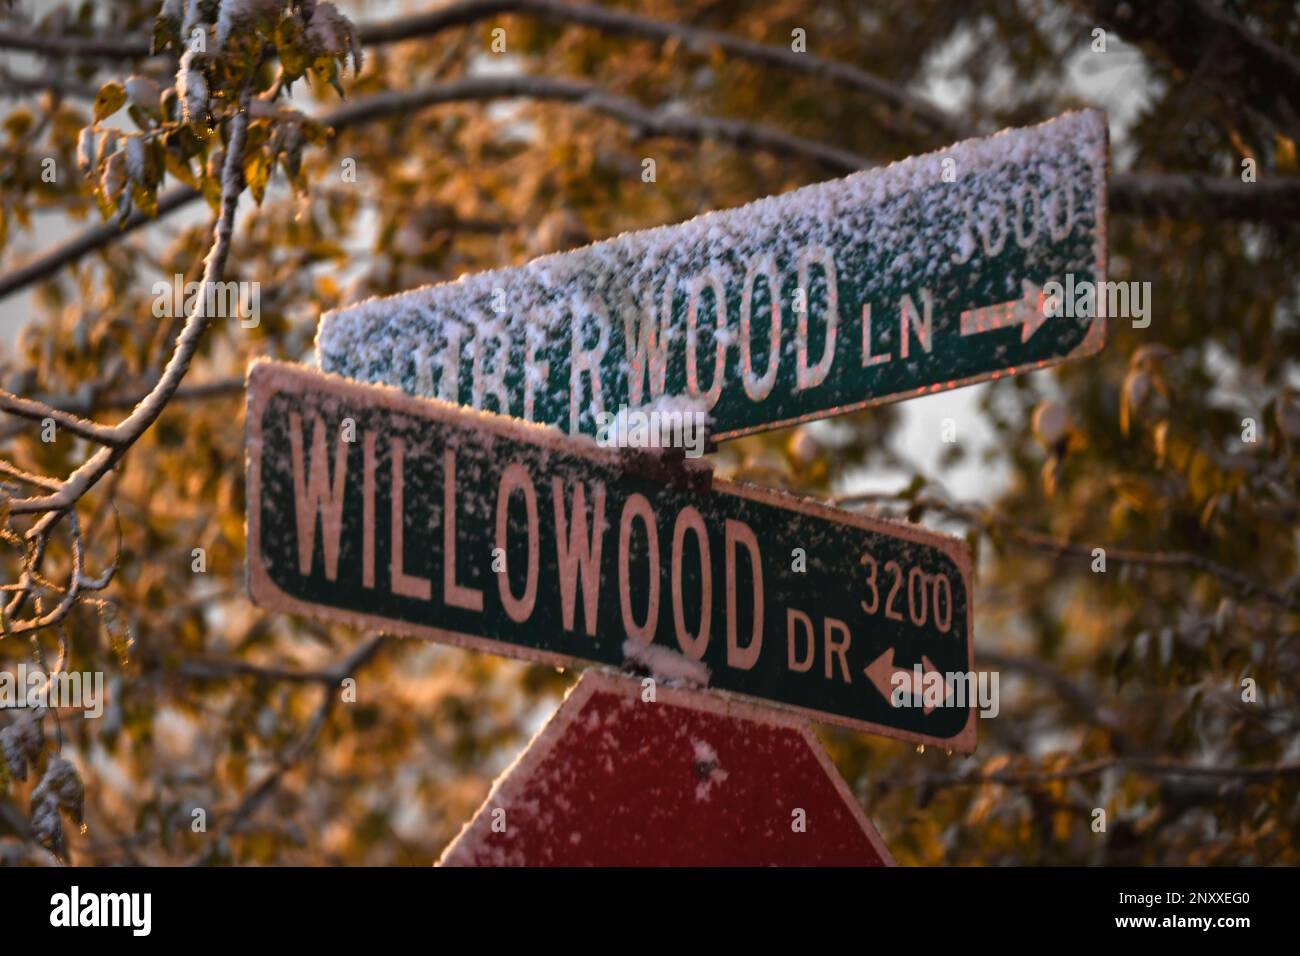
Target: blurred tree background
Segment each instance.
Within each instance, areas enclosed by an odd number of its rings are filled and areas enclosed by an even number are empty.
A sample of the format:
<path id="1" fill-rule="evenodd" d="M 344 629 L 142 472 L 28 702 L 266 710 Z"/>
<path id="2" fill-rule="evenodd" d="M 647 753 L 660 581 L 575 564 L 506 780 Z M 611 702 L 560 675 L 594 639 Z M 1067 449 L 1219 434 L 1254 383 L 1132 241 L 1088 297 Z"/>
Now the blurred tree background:
<path id="1" fill-rule="evenodd" d="M 1111 278 L 1152 283 L 1151 326 L 1113 321 L 1106 350 L 1089 360 L 956 393 L 959 442 L 913 433 L 908 447 L 934 449 L 923 467 L 899 445 L 909 414 L 899 405 L 729 444 L 716 456 L 720 474 L 806 492 L 967 536 L 978 553 L 975 631 L 978 666 L 1001 672 L 1001 714 L 981 723 L 979 752 L 968 759 L 838 730 L 821 731 L 837 764 L 902 864 L 1247 864 L 1300 862 L 1300 579 L 1297 575 L 1300 198 L 1300 14 L 1292 2 L 1055 3 L 1044 0 L 655 0 L 594 6 L 550 2 L 360 3 L 329 3 L 227 0 L 138 0 L 60 4 L 9 0 L 1 25 L 0 292 L 25 322 L 2 361 L 5 630 L 0 661 L 107 674 L 106 714 L 0 712 L 0 862 L 429 864 L 462 825 L 575 676 L 493 657 L 258 612 L 244 597 L 243 370 L 255 355 L 311 362 L 318 313 L 369 294 L 393 292 L 717 209 L 1087 105 L 1112 106 Z M 222 163 L 235 151 L 245 185 L 220 277 L 260 283 L 261 323 L 212 320 L 160 415 L 129 439 L 77 434 L 78 421 L 118 422 L 154 387 L 183 338 L 182 320 L 156 316 L 154 283 L 201 276 L 222 205 Z M 106 465 L 70 508 L 33 504 L 91 459 Z M 42 441 L 43 411 L 28 401 L 67 410 L 54 441 Z M 206 37 L 206 54 L 182 58 L 190 19 Z M 342 678 L 356 679 L 356 702 L 341 700 Z"/>

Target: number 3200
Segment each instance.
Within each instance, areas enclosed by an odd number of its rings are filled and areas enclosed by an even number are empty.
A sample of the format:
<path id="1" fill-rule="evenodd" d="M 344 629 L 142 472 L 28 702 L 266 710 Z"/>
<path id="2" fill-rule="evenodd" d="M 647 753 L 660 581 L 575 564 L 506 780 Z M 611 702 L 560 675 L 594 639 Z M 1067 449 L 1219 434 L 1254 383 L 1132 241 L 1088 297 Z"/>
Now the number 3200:
<path id="1" fill-rule="evenodd" d="M 859 563 L 867 568 L 866 586 L 867 598 L 859 602 L 868 615 L 876 615 L 881 609 L 881 583 L 889 586 L 883 604 L 884 616 L 889 620 L 908 621 L 916 627 L 925 627 L 932 617 L 934 626 L 942 633 L 949 633 L 952 625 L 952 593 L 950 581 L 946 573 L 927 574 L 922 568 L 915 566 L 905 570 L 899 562 L 891 559 L 883 565 L 883 575 L 888 580 L 880 583 L 882 569 L 875 557 L 868 552 L 863 552 Z M 906 616 L 900 606 L 906 603 Z"/>

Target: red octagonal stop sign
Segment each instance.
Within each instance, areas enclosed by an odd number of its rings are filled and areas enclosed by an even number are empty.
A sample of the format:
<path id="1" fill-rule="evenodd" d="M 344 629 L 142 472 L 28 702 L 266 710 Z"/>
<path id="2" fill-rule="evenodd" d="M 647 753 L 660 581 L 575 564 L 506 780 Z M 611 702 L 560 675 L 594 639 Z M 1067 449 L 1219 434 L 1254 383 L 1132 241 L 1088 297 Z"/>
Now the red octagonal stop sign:
<path id="1" fill-rule="evenodd" d="M 786 865 L 877 866 L 895 863 L 805 720 L 698 692 L 656 687 L 651 702 L 649 685 L 637 679 L 588 670 L 520 758 L 498 779 L 480 810 L 442 855 L 441 865 L 589 866 L 751 866 Z"/>

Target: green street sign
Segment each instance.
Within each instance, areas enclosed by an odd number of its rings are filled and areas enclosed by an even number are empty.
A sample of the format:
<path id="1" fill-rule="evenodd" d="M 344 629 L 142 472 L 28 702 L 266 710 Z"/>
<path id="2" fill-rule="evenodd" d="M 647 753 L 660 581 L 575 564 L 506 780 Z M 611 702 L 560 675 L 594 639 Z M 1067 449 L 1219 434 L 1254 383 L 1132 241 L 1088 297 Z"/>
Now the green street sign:
<path id="1" fill-rule="evenodd" d="M 248 576 L 251 598 L 260 606 L 557 665 L 602 664 L 764 702 L 845 726 L 966 752 L 974 749 L 977 694 L 973 660 L 970 558 L 964 542 L 913 526 L 842 512 L 803 498 L 718 480 L 709 487 L 689 476 L 628 472 L 628 456 L 558 431 L 350 381 L 299 366 L 262 361 L 249 369 L 247 427 Z"/>
<path id="2" fill-rule="evenodd" d="M 321 367 L 328 372 L 597 436 L 603 417 L 670 397 L 685 398 L 709 413 L 711 437 L 719 440 L 1035 369 L 1098 352 L 1105 338 L 1106 193 L 1109 151 L 1105 114 L 1081 110 L 1031 128 L 1017 129 L 674 225 L 622 235 L 587 247 L 330 312 L 322 316 L 317 343 Z M 1043 288 L 1053 282 L 1092 292 L 1067 306 L 1047 308 Z"/>

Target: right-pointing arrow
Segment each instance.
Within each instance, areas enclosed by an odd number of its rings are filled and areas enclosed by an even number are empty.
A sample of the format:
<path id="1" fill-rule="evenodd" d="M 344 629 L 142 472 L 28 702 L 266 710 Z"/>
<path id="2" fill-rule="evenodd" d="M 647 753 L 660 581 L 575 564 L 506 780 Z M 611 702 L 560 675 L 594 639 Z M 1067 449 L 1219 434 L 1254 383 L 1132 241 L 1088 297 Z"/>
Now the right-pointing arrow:
<path id="1" fill-rule="evenodd" d="M 1046 322 L 1049 317 L 1045 311 L 1046 296 L 1041 288 L 1028 280 L 1022 280 L 1023 297 L 1009 301 L 964 311 L 960 315 L 960 334 L 965 336 L 1020 326 L 1022 343 L 1027 342 Z"/>

